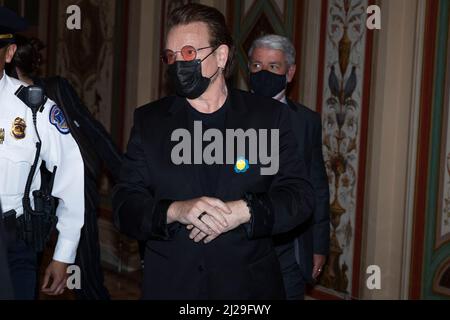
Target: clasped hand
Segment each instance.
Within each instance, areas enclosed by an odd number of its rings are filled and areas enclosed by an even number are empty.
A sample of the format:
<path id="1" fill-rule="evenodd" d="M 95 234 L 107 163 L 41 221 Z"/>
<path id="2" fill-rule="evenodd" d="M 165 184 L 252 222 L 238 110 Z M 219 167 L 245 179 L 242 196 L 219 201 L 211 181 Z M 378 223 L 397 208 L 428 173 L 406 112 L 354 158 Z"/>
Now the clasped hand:
<path id="1" fill-rule="evenodd" d="M 187 229 L 191 231 L 190 238 L 196 242 L 204 241 L 204 243 L 208 243 L 212 241 L 222 234 L 235 229 L 242 224 L 247 223 L 250 219 L 250 212 L 245 202 L 241 200 L 229 202 L 226 203 L 216 198 L 202 197 L 200 198 L 184 201 L 179 201 L 172 203 L 168 210 L 168 223 L 178 222 L 187 226 Z"/>

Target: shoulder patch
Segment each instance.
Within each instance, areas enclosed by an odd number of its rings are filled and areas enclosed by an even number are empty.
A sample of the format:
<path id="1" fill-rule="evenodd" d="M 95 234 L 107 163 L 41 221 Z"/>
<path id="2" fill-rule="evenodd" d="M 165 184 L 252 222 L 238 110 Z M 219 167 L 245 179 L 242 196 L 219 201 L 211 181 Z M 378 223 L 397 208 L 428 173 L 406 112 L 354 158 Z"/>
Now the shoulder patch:
<path id="1" fill-rule="evenodd" d="M 56 127 L 59 132 L 63 134 L 67 134 L 70 133 L 70 129 L 68 125 L 63 112 L 57 105 L 53 105 L 53 106 L 50 111 L 49 115 L 49 119 L 50 123 Z"/>

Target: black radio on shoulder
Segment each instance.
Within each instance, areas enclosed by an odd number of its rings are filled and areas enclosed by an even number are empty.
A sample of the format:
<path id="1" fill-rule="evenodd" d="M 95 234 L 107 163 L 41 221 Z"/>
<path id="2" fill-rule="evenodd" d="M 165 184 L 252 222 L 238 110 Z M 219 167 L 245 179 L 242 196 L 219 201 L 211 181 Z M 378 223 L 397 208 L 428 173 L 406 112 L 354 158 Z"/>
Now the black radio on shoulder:
<path id="1" fill-rule="evenodd" d="M 47 98 L 45 94 L 45 90 L 41 87 L 36 85 L 26 87 L 22 86 L 16 91 L 15 95 L 35 113 L 46 104 Z"/>

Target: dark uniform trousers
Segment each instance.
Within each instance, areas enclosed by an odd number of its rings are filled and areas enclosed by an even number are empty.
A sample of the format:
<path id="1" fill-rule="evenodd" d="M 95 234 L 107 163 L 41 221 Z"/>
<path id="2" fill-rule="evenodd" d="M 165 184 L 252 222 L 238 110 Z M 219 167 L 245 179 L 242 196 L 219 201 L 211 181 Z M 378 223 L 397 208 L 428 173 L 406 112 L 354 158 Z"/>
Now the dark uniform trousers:
<path id="1" fill-rule="evenodd" d="M 37 278 L 37 254 L 21 240 L 16 240 L 8 249 L 8 262 L 10 270 L 12 283 L 14 291 L 14 296 L 16 300 L 33 300 L 36 298 Z"/>
<path id="2" fill-rule="evenodd" d="M 5 238 L 7 245 L 7 261 L 9 268 L 14 295 L 15 300 L 33 300 L 36 298 L 37 286 L 37 255 L 23 240 L 19 240 L 16 235 L 16 215 L 15 211 L 10 211 L 3 214 L 3 220 L 6 237 Z"/>

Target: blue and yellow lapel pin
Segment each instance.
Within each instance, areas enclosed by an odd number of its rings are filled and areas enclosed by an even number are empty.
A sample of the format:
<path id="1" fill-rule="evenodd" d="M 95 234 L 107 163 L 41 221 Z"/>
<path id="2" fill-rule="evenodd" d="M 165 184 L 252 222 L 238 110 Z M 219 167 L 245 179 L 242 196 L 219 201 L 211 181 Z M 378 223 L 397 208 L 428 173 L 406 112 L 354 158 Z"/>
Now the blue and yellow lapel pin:
<path id="1" fill-rule="evenodd" d="M 234 171 L 237 173 L 245 173 L 249 168 L 249 162 L 245 158 L 241 157 L 237 159 L 236 164 L 234 168 Z"/>

